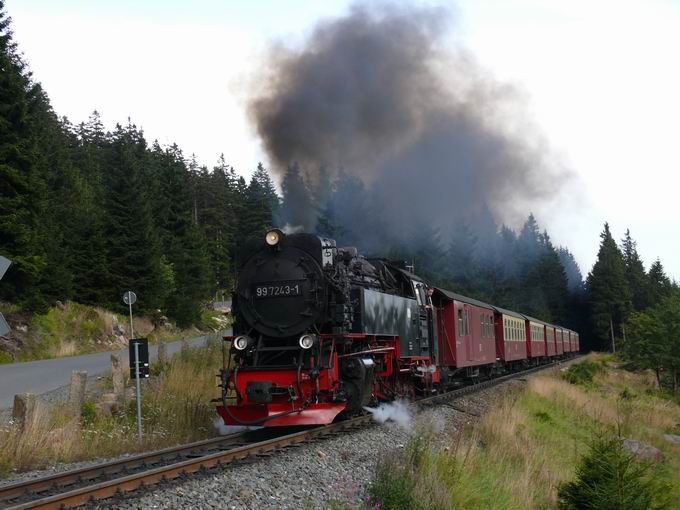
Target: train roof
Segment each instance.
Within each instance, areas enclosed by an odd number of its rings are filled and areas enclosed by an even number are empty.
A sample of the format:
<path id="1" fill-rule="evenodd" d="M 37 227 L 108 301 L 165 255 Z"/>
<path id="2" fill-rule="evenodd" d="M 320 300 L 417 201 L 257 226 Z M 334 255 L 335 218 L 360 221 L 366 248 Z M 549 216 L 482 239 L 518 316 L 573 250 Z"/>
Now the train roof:
<path id="1" fill-rule="evenodd" d="M 531 322 L 533 322 L 546 326 L 550 326 L 552 325 L 548 323 L 539 319 L 529 316 L 525 314 L 522 314 L 523 317 Z"/>
<path id="2" fill-rule="evenodd" d="M 439 292 L 444 295 L 450 299 L 458 301 L 493 310 L 495 307 L 487 303 L 471 298 L 464 296 L 442 288 L 434 287 L 434 290 Z"/>
<path id="3" fill-rule="evenodd" d="M 526 317 L 520 313 L 509 310 L 495 306 L 492 306 L 493 309 L 502 314 L 511 316 L 524 320 L 526 319 Z"/>
<path id="4" fill-rule="evenodd" d="M 576 333 L 573 331 L 561 326 L 551 324 L 533 317 L 496 306 L 441 288 L 437 287 L 432 288 L 449 299 L 467 303 L 476 306 L 488 309 L 490 309 L 502 314 L 512 316 L 521 319 L 526 320 L 565 331 Z"/>

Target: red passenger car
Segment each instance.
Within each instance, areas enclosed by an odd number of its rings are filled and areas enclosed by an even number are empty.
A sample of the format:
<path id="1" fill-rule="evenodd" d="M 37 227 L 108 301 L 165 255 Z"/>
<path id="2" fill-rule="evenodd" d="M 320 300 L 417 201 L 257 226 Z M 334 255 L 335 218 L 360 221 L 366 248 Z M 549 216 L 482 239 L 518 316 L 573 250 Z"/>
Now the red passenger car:
<path id="1" fill-rule="evenodd" d="M 568 339 L 569 352 L 573 351 L 575 346 L 574 343 L 574 332 L 569 329 L 565 329 L 564 332 L 565 338 L 565 342 L 568 340 L 566 340 L 568 337 L 569 341 Z M 566 347 L 565 349 L 565 353 L 567 351 Z"/>
<path id="2" fill-rule="evenodd" d="M 545 327 L 546 346 L 546 350 L 548 357 L 557 355 L 556 337 L 555 332 L 555 327 L 546 324 Z"/>
<path id="3" fill-rule="evenodd" d="M 562 329 L 558 327 L 554 327 L 555 332 L 556 354 L 557 355 L 562 355 L 564 352 L 564 348 L 562 338 Z"/>
<path id="4" fill-rule="evenodd" d="M 522 315 L 512 311 L 496 307 L 494 307 L 495 313 L 496 341 L 497 357 L 505 362 L 509 362 L 527 359 L 527 348 L 525 319 Z"/>
<path id="5" fill-rule="evenodd" d="M 494 310 L 491 305 L 441 289 L 436 289 L 436 296 L 435 301 L 437 309 L 437 334 L 439 345 L 439 364 L 458 368 L 462 368 L 495 363 L 496 359 L 496 344 L 493 323 Z"/>
<path id="6" fill-rule="evenodd" d="M 524 316 L 526 320 L 525 325 L 526 330 L 525 333 L 527 340 L 527 350 L 528 358 L 536 358 L 546 356 L 546 349 L 545 326 L 541 321 L 528 316 Z"/>

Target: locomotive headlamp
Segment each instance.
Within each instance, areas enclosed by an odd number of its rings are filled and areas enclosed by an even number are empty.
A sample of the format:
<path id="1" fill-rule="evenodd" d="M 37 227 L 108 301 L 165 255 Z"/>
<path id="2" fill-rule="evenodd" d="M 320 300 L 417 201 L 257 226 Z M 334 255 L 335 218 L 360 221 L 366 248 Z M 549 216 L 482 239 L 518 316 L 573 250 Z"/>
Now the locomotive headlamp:
<path id="1" fill-rule="evenodd" d="M 234 348 L 241 351 L 246 349 L 250 343 L 250 341 L 249 337 L 245 336 L 239 336 L 234 339 L 233 344 Z"/>
<path id="2" fill-rule="evenodd" d="M 315 335 L 306 334 L 301 336 L 299 340 L 299 344 L 302 349 L 309 349 L 314 345 L 315 341 Z"/>
<path id="3" fill-rule="evenodd" d="M 280 241 L 281 237 L 281 233 L 278 229 L 275 229 L 268 231 L 265 238 L 266 243 L 270 246 L 276 246 Z"/>

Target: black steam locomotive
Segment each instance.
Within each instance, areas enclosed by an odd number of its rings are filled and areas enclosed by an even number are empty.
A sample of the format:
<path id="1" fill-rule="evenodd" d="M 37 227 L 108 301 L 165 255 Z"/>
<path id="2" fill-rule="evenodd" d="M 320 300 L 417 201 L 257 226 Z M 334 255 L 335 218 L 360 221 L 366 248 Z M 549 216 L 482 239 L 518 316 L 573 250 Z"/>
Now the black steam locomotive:
<path id="1" fill-rule="evenodd" d="M 380 259 L 367 259 L 359 255 L 355 248 L 337 248 L 335 241 L 304 233 L 285 235 L 279 230 L 270 230 L 265 237 L 265 242 L 256 243 L 247 250 L 250 254 L 240 272 L 233 303 L 235 318 L 233 342 L 234 364 L 224 376 L 225 405 L 218 409 L 228 423 L 266 422 L 270 425 L 326 423 L 343 411 L 355 411 L 379 398 L 393 398 L 400 393 L 416 391 L 406 374 L 412 371 L 404 363 L 429 367 L 435 347 L 433 340 L 433 318 L 425 283 L 404 269 Z M 434 369 L 421 369 L 421 379 L 431 382 Z M 229 397 L 236 400 L 230 405 L 226 402 Z"/>

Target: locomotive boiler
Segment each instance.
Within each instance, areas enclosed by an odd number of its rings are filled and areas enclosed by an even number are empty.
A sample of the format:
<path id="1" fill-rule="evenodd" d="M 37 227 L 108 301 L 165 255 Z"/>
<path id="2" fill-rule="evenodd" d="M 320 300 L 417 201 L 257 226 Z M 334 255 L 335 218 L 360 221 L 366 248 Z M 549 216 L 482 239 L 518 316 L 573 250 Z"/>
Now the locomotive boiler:
<path id="1" fill-rule="evenodd" d="M 360 256 L 355 248 L 337 248 L 335 241 L 304 233 L 286 235 L 275 228 L 248 246 L 246 259 L 240 271 L 233 299 L 235 322 L 229 359 L 221 373 L 222 401 L 217 410 L 227 424 L 276 426 L 327 424 L 340 415 L 356 413 L 377 400 L 388 400 L 430 390 L 438 380 L 438 373 L 432 362 L 436 350 L 434 313 L 424 282 L 404 269 L 381 259 L 368 259 Z"/>

